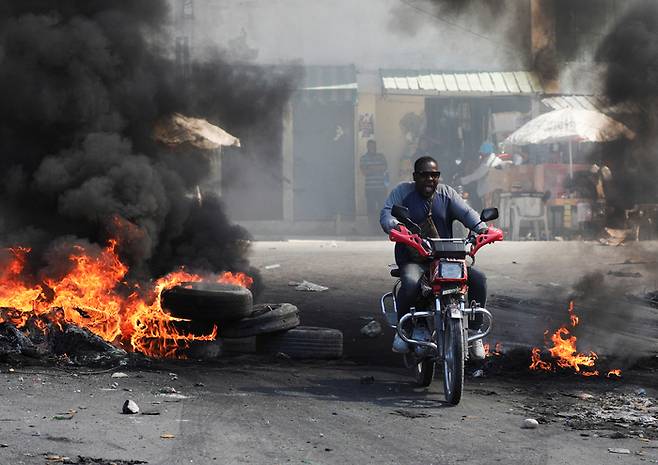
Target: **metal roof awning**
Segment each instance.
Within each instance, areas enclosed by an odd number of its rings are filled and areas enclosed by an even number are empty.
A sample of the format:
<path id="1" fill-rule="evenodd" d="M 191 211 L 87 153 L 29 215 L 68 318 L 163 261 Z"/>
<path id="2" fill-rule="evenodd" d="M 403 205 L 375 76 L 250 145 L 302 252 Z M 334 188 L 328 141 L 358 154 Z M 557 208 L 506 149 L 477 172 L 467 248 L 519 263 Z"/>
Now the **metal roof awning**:
<path id="1" fill-rule="evenodd" d="M 542 103 L 546 106 L 554 110 L 559 110 L 568 108 L 575 109 L 582 109 L 596 111 L 607 114 L 628 114 L 637 113 L 639 110 L 634 103 L 623 103 L 612 106 L 605 96 L 587 95 L 562 95 L 560 96 L 553 96 L 542 99 Z"/>
<path id="2" fill-rule="evenodd" d="M 533 73 L 525 71 L 495 72 L 468 72 L 458 73 L 421 70 L 399 70 L 381 69 L 380 72 L 384 94 L 397 95 L 440 96 L 499 96 L 522 95 L 534 95 L 542 93 L 543 89 L 537 76 Z"/>
<path id="3" fill-rule="evenodd" d="M 322 103 L 337 102 L 348 102 L 355 103 L 357 99 L 357 92 L 358 88 L 356 74 L 356 69 L 354 65 L 346 66 L 305 66 L 303 69 L 303 78 L 301 84 L 296 93 L 295 97 L 305 102 L 318 102 Z"/>

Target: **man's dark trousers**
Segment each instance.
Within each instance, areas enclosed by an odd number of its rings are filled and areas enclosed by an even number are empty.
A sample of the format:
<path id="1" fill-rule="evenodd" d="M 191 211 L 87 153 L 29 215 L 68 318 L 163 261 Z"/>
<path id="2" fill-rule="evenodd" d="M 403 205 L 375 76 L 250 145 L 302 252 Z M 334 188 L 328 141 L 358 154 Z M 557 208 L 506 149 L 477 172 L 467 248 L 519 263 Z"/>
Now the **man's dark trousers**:
<path id="1" fill-rule="evenodd" d="M 401 284 L 396 299 L 398 315 L 398 321 L 404 314 L 409 313 L 409 309 L 414 306 L 421 292 L 420 283 L 423 274 L 427 272 L 429 268 L 429 264 L 421 264 L 413 262 L 403 262 L 399 267 Z M 486 306 L 487 287 L 485 274 L 479 270 L 469 266 L 468 271 L 468 279 L 467 283 L 469 288 L 467 305 L 474 300 L 482 306 Z M 476 314 L 471 329 L 479 329 L 482 325 L 484 317 L 480 314 Z"/>
<path id="2" fill-rule="evenodd" d="M 372 232 L 380 231 L 379 220 L 380 212 L 387 196 L 386 187 L 380 188 L 369 188 L 365 190 L 367 213 Z"/>

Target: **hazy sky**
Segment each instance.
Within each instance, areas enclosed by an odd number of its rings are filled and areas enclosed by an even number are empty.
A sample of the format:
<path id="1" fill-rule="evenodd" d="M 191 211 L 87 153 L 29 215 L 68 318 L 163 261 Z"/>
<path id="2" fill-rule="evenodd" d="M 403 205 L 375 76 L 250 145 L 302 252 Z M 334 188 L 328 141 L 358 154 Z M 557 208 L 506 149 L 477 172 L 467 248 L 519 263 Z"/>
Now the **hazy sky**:
<path id="1" fill-rule="evenodd" d="M 256 62 L 272 64 L 300 60 L 307 64 L 333 65 L 355 63 L 362 69 L 392 68 L 493 69 L 497 68 L 520 69 L 523 57 L 507 40 L 521 38 L 512 32 L 519 22 L 513 19 L 519 10 L 512 7 L 493 20 L 489 11 L 474 10 L 460 17 L 451 17 L 438 13 L 445 19 L 458 25 L 452 26 L 432 16 L 437 10 L 422 0 L 413 2 L 413 7 L 400 0 L 342 0 L 320 1 L 298 0 L 241 0 L 229 2 L 214 0 L 195 0 L 194 42 L 197 54 L 203 53 L 203 44 L 212 43 L 225 47 L 245 32 L 247 46 L 258 51 Z"/>

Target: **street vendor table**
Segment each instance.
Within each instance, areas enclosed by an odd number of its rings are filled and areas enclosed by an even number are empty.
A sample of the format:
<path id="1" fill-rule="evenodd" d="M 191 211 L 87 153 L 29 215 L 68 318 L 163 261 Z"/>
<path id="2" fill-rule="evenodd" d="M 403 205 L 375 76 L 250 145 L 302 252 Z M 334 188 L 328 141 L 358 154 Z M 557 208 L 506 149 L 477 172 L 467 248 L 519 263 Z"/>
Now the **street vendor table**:
<path id="1" fill-rule="evenodd" d="M 583 224 L 592 220 L 592 208 L 590 199 L 580 198 L 557 198 L 548 200 L 549 214 L 549 222 L 554 233 L 558 235 L 571 233 L 582 229 Z"/>

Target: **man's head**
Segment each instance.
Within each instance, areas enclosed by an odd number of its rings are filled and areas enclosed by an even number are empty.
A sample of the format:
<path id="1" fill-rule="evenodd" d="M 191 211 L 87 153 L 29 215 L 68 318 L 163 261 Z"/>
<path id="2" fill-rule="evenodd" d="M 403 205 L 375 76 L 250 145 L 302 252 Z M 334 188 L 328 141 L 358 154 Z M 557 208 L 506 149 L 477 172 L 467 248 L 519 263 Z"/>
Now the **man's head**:
<path id="1" fill-rule="evenodd" d="M 372 139 L 367 141 L 367 153 L 373 154 L 376 153 L 376 142 Z"/>
<path id="2" fill-rule="evenodd" d="M 435 191 L 439 183 L 440 173 L 436 160 L 428 156 L 424 156 L 415 161 L 414 168 L 413 178 L 415 182 L 415 187 L 418 193 L 424 197 L 430 198 Z"/>
<path id="3" fill-rule="evenodd" d="M 479 154 L 481 158 L 484 158 L 495 152 L 495 149 L 493 144 L 489 142 L 483 142 L 480 147 L 479 150 Z"/>

